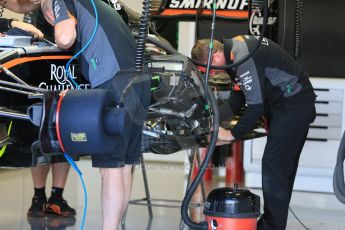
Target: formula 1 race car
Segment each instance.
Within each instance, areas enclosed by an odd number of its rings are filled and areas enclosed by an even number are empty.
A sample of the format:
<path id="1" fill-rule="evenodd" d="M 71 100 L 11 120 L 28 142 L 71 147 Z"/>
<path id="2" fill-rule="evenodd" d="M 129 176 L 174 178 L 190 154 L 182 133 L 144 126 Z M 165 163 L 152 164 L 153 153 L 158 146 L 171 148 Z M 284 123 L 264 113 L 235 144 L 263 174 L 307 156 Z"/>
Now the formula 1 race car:
<path id="1" fill-rule="evenodd" d="M 2 36 L 0 40 L 0 129 L 5 129 L 9 137 L 8 143 L 0 148 L 0 166 L 7 167 L 31 167 L 41 163 L 45 163 L 51 156 L 65 152 L 86 155 L 107 152 L 112 147 L 113 135 L 119 135 L 124 131 L 122 126 L 109 128 L 106 124 L 113 124 L 113 119 L 120 119 L 118 124 L 123 124 L 124 116 L 108 93 L 91 89 L 89 84 L 80 73 L 78 64 L 75 60 L 70 66 L 71 78 L 79 85 L 77 91 L 71 80 L 67 75 L 65 65 L 71 57 L 70 53 L 60 49 L 46 39 L 34 39 L 30 36 Z M 205 92 L 203 77 L 191 61 L 183 55 L 179 54 L 164 41 L 148 36 L 146 43 L 147 52 L 143 58 L 143 75 L 138 77 L 148 77 L 151 82 L 151 101 L 143 131 L 142 151 L 148 151 L 159 154 L 170 154 L 181 150 L 200 147 L 205 147 L 209 144 L 208 139 L 212 125 L 212 110 L 208 107 L 207 95 L 211 95 L 208 88 Z M 132 12 L 128 13 L 124 12 L 129 26 L 132 30 L 135 37 L 138 37 L 138 15 Z M 86 119 L 79 119 L 87 113 L 91 117 L 100 118 L 95 122 L 90 122 Z M 250 134 L 249 138 L 265 135 L 255 132 Z M 63 97 L 64 106 L 57 108 Z M 92 133 L 92 140 L 86 137 Z M 64 149 L 60 141 L 64 139 Z M 95 101 L 90 104 L 83 104 L 91 101 Z M 56 123 L 60 119 L 60 126 Z M 104 150 L 98 146 L 104 146 Z M 78 131 L 72 130 L 75 127 Z M 66 90 L 70 90 L 62 94 Z"/>
<path id="2" fill-rule="evenodd" d="M 0 160 L 0 166 L 11 166 L 15 167 L 34 166 L 37 162 L 37 158 L 41 153 L 35 148 L 40 142 L 39 134 L 43 125 L 36 115 L 49 96 L 49 92 L 54 91 L 58 92 L 68 89 L 74 89 L 74 85 L 66 75 L 65 65 L 71 56 L 50 43 L 44 41 L 34 40 L 30 37 L 20 36 L 8 36 L 1 39 L 0 67 L 1 71 L 0 76 L 0 107 L 1 125 L 5 125 L 10 137 L 10 143 L 3 148 L 3 154 Z M 207 145 L 206 137 L 209 132 L 211 123 L 210 111 L 204 109 L 206 102 L 202 90 L 203 84 L 201 79 L 196 73 L 194 67 L 188 59 L 182 55 L 156 55 L 145 57 L 145 65 L 146 71 L 150 70 L 152 82 L 151 89 L 151 103 L 144 129 L 144 140 L 143 150 L 163 154 L 173 153 L 183 149 Z M 71 68 L 72 77 L 79 85 L 80 91 L 90 91 L 90 86 L 81 75 L 79 71 L 78 63 L 72 63 Z M 54 137 L 50 137 L 52 142 Z"/>
<path id="3" fill-rule="evenodd" d="M 79 85 L 79 90 L 73 90 L 74 86 L 66 74 L 65 65 L 70 58 L 70 54 L 45 41 L 39 40 L 34 40 L 30 37 L 20 36 L 9 36 L 1 38 L 0 71 L 0 114 L 1 120 L 0 125 L 5 126 L 10 137 L 9 144 L 1 148 L 0 166 L 23 167 L 30 167 L 40 163 L 39 158 L 42 154 L 49 155 L 64 153 L 57 144 L 56 135 L 51 135 L 55 130 L 54 120 L 46 122 L 42 119 L 42 113 L 48 114 L 55 103 L 49 100 L 57 101 L 62 90 L 70 89 L 71 98 L 84 96 L 72 92 L 80 91 L 91 92 L 90 85 L 84 79 L 79 70 L 78 63 L 73 62 L 71 66 L 71 74 L 73 78 Z M 178 54 L 160 54 L 156 53 L 145 57 L 145 70 L 150 73 L 151 83 L 151 103 L 146 121 L 144 125 L 142 151 L 149 151 L 159 154 L 170 154 L 182 150 L 208 145 L 207 134 L 208 136 L 212 123 L 212 111 L 206 108 L 207 103 L 205 99 L 204 86 L 201 73 L 195 67 L 185 56 Z M 79 123 L 86 106 L 76 104 L 71 106 L 74 110 L 80 109 L 80 116 L 68 116 L 69 121 L 74 119 Z M 96 132 L 102 124 L 96 124 L 88 126 L 89 132 Z M 102 110 L 98 105 L 103 103 L 94 103 L 90 109 L 91 111 Z M 94 147 L 98 151 L 98 146 L 86 147 L 90 150 Z M 252 134 L 251 139 L 259 135 L 256 133 Z M 75 147 L 77 142 L 70 142 Z M 80 152 L 85 155 L 93 153 Z M 99 144 L 95 142 L 90 145 Z"/>

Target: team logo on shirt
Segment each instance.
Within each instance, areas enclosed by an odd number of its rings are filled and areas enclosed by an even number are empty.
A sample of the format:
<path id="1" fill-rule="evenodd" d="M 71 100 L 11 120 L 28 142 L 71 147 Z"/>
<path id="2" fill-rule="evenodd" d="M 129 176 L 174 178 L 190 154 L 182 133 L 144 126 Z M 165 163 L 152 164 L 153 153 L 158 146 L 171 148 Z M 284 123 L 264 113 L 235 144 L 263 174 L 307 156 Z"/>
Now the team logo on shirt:
<path id="1" fill-rule="evenodd" d="M 109 0 L 111 1 L 108 0 L 109 4 L 116 10 L 121 10 L 121 6 L 118 2 L 118 0 Z"/>
<path id="2" fill-rule="evenodd" d="M 250 91 L 252 89 L 252 85 L 253 81 L 250 71 L 248 71 L 244 73 L 239 76 L 239 80 L 240 80 L 242 87 L 240 87 L 246 90 L 246 91 Z"/>
<path id="3" fill-rule="evenodd" d="M 60 14 L 60 6 L 58 2 L 56 0 L 54 3 L 54 14 L 55 18 L 59 18 Z"/>
<path id="4" fill-rule="evenodd" d="M 261 42 L 262 45 L 270 46 L 269 45 L 268 39 L 264 37 Z M 245 35 L 245 38 L 248 39 L 252 38 L 253 37 L 248 35 Z M 253 36 L 255 38 L 258 40 L 260 40 L 260 36 Z"/>

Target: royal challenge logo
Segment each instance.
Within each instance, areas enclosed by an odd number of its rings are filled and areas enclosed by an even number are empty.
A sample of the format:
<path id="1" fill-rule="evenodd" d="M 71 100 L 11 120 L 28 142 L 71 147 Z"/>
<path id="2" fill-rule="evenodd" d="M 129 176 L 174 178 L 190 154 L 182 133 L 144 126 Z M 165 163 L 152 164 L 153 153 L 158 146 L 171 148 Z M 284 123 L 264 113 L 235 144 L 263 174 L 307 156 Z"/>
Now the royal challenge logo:
<path id="1" fill-rule="evenodd" d="M 49 81 L 39 83 L 39 87 L 42 88 L 52 91 L 60 91 L 68 89 L 87 89 L 91 88 L 90 84 L 86 83 L 86 84 L 81 83 L 80 85 L 79 83 L 77 88 L 68 76 L 66 69 L 64 65 L 62 65 L 50 64 L 50 77 Z M 69 69 L 70 71 L 70 75 L 73 80 L 76 81 L 78 77 L 76 73 L 77 71 L 75 65 L 71 65 Z"/>

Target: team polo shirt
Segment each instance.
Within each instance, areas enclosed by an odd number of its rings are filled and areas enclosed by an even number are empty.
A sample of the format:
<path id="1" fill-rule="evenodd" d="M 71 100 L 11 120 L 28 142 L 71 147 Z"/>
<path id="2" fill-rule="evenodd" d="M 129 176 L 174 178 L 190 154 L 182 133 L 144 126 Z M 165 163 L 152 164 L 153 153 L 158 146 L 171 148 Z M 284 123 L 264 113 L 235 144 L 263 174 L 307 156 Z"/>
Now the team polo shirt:
<path id="1" fill-rule="evenodd" d="M 129 69 L 134 69 L 136 44 L 131 32 L 119 14 L 107 4 L 99 0 L 94 0 L 98 12 L 99 22 L 97 31 L 91 43 L 82 53 L 79 57 L 80 70 L 83 75 L 90 83 L 93 88 L 105 82 L 115 76 L 120 70 Z M 75 53 L 86 45 L 93 33 L 94 27 L 96 22 L 94 10 L 91 1 L 79 0 L 53 0 L 53 6 L 55 19 L 55 23 L 68 19 L 74 18 L 76 22 L 76 27 L 77 37 L 75 43 L 72 48 Z"/>
<path id="2" fill-rule="evenodd" d="M 235 69 L 236 75 L 234 82 L 239 85 L 244 95 L 247 108 L 240 120 L 232 130 L 234 137 L 239 138 L 250 131 L 256 126 L 256 122 L 263 116 L 266 108 L 277 103 L 289 100 L 295 103 L 303 103 L 303 100 L 315 100 L 315 95 L 307 73 L 305 73 L 300 65 L 284 50 L 280 46 L 268 39 L 264 38 L 261 45 L 253 56 L 247 61 L 239 66 Z M 224 53 L 228 61 L 232 52 L 235 63 L 245 57 L 255 49 L 259 38 L 255 36 L 245 35 L 229 39 L 224 39 Z"/>

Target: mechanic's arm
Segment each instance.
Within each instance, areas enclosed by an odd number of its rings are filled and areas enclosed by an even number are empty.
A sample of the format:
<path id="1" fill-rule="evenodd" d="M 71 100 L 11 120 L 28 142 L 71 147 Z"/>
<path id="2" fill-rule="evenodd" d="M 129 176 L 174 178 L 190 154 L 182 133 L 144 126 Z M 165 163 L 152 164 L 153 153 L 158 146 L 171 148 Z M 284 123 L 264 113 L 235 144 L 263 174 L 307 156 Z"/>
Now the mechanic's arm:
<path id="1" fill-rule="evenodd" d="M 6 0 L 5 8 L 18 13 L 26 13 L 34 10 L 40 7 L 40 0 Z"/>
<path id="2" fill-rule="evenodd" d="M 65 0 L 54 0 L 53 2 L 54 20 L 54 31 L 55 41 L 58 46 L 59 47 L 63 49 L 68 49 L 74 44 L 76 37 L 76 19 L 70 14 L 64 1 Z"/>
<path id="3" fill-rule="evenodd" d="M 219 114 L 220 123 L 226 120 L 228 120 L 230 119 L 239 112 L 240 109 L 245 106 L 245 97 L 242 91 L 232 91 L 228 100 L 222 101 L 223 102 L 218 104 Z"/>
<path id="4" fill-rule="evenodd" d="M 24 22 L 18 21 L 11 19 L 4 18 L 0 18 L 0 33 L 2 33 L 14 28 L 18 28 L 28 32 L 32 34 L 36 37 L 42 37 L 44 36 L 42 32 L 38 29 L 32 25 Z"/>
<path id="5" fill-rule="evenodd" d="M 255 127 L 256 123 L 264 113 L 264 93 L 262 89 L 262 83 L 259 78 L 255 63 L 254 63 L 253 59 L 249 59 L 246 63 L 239 66 L 237 70 L 238 76 L 241 83 L 241 90 L 244 94 L 246 100 L 247 108 L 244 114 L 240 119 L 233 129 L 231 129 L 230 134 L 237 139 L 241 138 L 243 136 L 250 131 Z"/>
<path id="6" fill-rule="evenodd" d="M 31 24 L 19 21 L 18 21 L 12 20 L 14 21 L 10 21 L 10 25 L 8 25 L 12 28 L 18 28 L 28 32 L 32 34 L 36 37 L 42 37 L 44 36 L 42 32 L 34 26 Z"/>

